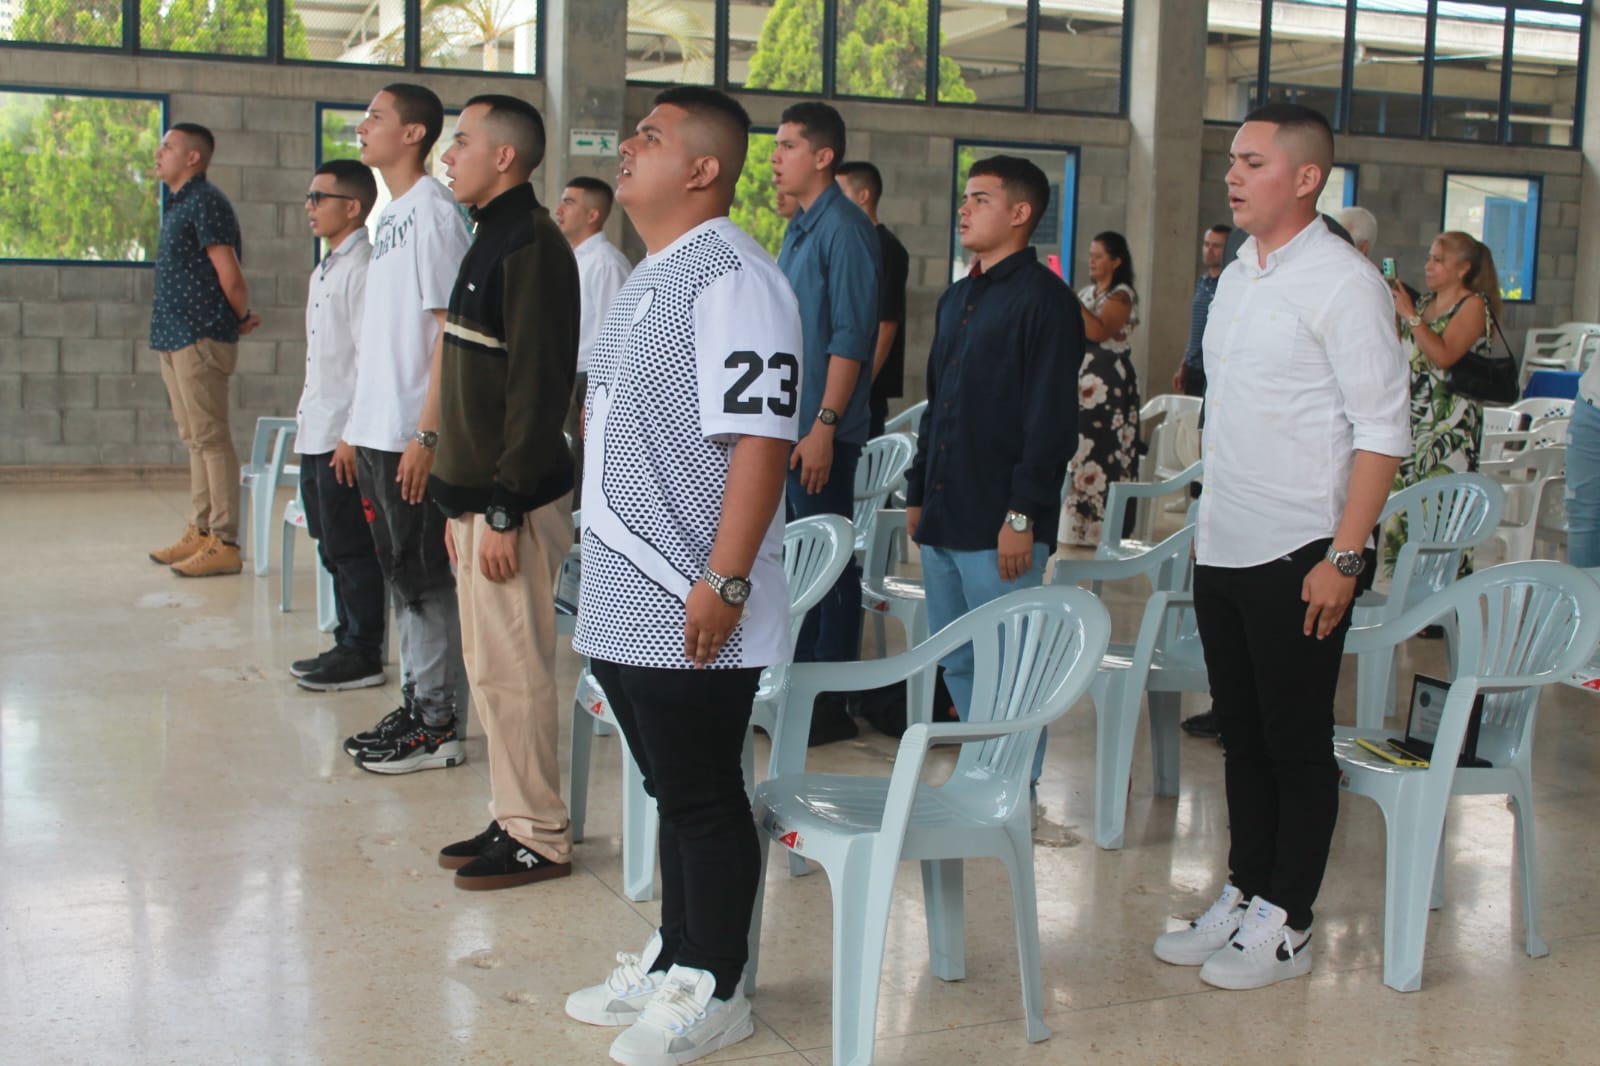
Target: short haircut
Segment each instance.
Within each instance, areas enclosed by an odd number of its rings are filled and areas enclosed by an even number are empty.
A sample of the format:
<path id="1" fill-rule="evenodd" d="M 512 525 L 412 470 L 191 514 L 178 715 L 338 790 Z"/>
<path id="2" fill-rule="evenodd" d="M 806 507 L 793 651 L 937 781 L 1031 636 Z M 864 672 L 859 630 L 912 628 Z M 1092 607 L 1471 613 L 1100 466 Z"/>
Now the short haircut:
<path id="1" fill-rule="evenodd" d="M 600 213 L 599 222 L 603 225 L 608 218 L 612 208 L 615 192 L 607 182 L 591 176 L 576 176 L 567 181 L 564 187 L 577 189 L 586 194 L 592 194 L 598 202 Z"/>
<path id="2" fill-rule="evenodd" d="M 208 164 L 215 152 L 215 137 L 207 127 L 196 123 L 183 122 L 172 125 L 169 129 L 183 134 L 200 153 L 202 169 Z"/>
<path id="3" fill-rule="evenodd" d="M 710 130 L 715 151 L 721 165 L 721 178 L 730 184 L 736 182 L 742 171 L 747 153 L 750 118 L 744 107 L 730 96 L 718 90 L 701 86 L 677 86 L 658 93 L 654 100 L 654 106 L 669 105 L 681 109 Z"/>
<path id="4" fill-rule="evenodd" d="M 1233 232 L 1234 227 L 1225 223 L 1219 223 L 1209 227 L 1207 232 L 1227 236 Z"/>
<path id="5" fill-rule="evenodd" d="M 781 124 L 794 124 L 801 127 L 802 134 L 815 153 L 826 147 L 833 150 L 833 157 L 829 172 L 831 177 L 837 172 L 844 159 L 846 144 L 846 127 L 841 114 L 829 104 L 819 101 L 806 101 L 789 106 L 783 111 L 780 120 Z"/>
<path id="6" fill-rule="evenodd" d="M 1349 206 L 1336 211 L 1334 217 L 1349 233 L 1353 244 L 1359 248 L 1361 244 L 1366 243 L 1370 249 L 1376 242 L 1378 225 L 1376 218 L 1370 210 L 1359 206 Z"/>
<path id="7" fill-rule="evenodd" d="M 846 162 L 836 167 L 836 175 L 845 177 L 856 191 L 866 190 L 871 204 L 876 205 L 881 199 L 883 192 L 883 179 L 880 171 L 872 162 L 860 160 Z"/>
<path id="8" fill-rule="evenodd" d="M 1021 157 L 999 155 L 976 161 L 969 170 L 968 178 L 990 176 L 998 178 L 1010 202 L 1027 202 L 1031 207 L 1028 229 L 1030 239 L 1042 220 L 1050 200 L 1050 184 L 1043 171 L 1034 163 Z"/>
<path id="9" fill-rule="evenodd" d="M 487 109 L 486 121 L 493 126 L 499 144 L 512 146 L 519 164 L 524 164 L 529 174 L 541 164 L 546 150 L 546 131 L 542 117 L 536 108 L 522 99 L 502 94 L 480 94 L 469 99 L 465 106 L 484 105 Z"/>
<path id="10" fill-rule="evenodd" d="M 419 146 L 419 158 L 425 160 L 442 132 L 444 112 L 442 104 L 438 96 L 427 87 L 411 83 L 391 83 L 382 89 L 394 98 L 397 115 L 403 124 L 420 124 L 424 126 L 424 134 Z"/>
<path id="11" fill-rule="evenodd" d="M 1294 165 L 1315 164 L 1321 171 L 1322 179 L 1317 189 L 1318 195 L 1326 184 L 1331 171 L 1334 152 L 1333 134 L 1327 118 L 1320 112 L 1312 108 L 1294 104 L 1274 103 L 1254 109 L 1245 116 L 1244 123 L 1256 122 L 1271 123 L 1278 127 L 1274 138 L 1287 147 Z"/>
<path id="12" fill-rule="evenodd" d="M 1106 255 L 1119 261 L 1118 265 L 1114 270 L 1110 284 L 1113 289 L 1121 285 L 1133 287 L 1135 278 L 1131 252 L 1125 237 L 1117 231 L 1104 231 L 1093 236 L 1091 243 L 1100 243 Z"/>
<path id="13" fill-rule="evenodd" d="M 355 160 L 338 159 L 325 162 L 316 169 L 315 175 L 332 175 L 337 190 L 343 194 L 355 196 L 360 205 L 363 218 L 369 213 L 375 203 L 377 195 L 377 185 L 371 169 Z"/>

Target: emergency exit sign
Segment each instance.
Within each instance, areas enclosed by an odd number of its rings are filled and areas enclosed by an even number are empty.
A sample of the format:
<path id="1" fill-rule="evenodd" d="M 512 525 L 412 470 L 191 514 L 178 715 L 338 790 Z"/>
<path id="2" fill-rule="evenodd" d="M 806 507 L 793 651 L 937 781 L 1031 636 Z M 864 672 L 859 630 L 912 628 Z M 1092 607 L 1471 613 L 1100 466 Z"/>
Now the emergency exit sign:
<path id="1" fill-rule="evenodd" d="M 576 156 L 586 155 L 595 156 L 614 156 L 617 152 L 619 140 L 617 129 L 575 129 L 570 132 L 570 141 L 569 154 Z"/>

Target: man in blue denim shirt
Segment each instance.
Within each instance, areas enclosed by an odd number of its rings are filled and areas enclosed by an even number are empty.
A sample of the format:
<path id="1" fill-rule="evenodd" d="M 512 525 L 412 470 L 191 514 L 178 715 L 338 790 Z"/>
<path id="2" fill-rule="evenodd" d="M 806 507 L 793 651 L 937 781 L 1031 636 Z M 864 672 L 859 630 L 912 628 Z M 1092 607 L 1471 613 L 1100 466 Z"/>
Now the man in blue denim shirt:
<path id="1" fill-rule="evenodd" d="M 959 238 L 976 263 L 968 277 L 953 284 L 940 299 L 927 373 L 928 406 L 921 419 L 916 457 L 907 475 L 908 531 L 919 544 L 930 630 L 935 632 L 974 609 L 1009 592 L 1043 584 L 1044 566 L 1056 543 L 1061 510 L 1061 488 L 1077 442 L 1077 385 L 1084 344 L 1083 322 L 1075 295 L 1054 272 L 1040 263 L 1029 239 L 1048 205 L 1049 181 L 1036 165 L 1019 157 L 995 156 L 972 165 L 959 212 Z M 944 657 L 945 681 L 961 719 L 967 719 L 973 686 L 974 657 L 969 647 Z M 1041 735 L 1031 777 L 1037 783 L 1045 748 Z"/>
<path id="2" fill-rule="evenodd" d="M 878 327 L 879 239 L 870 219 L 837 188 L 834 171 L 845 155 L 845 126 L 837 110 L 822 102 L 791 105 L 783 114 L 772 158 L 776 188 L 798 200 L 799 209 L 788 225 L 778 263 L 800 302 L 804 346 L 799 417 L 801 437 L 793 452 L 786 496 L 788 520 L 826 513 L 851 517 L 856 466 L 868 433 L 872 366 Z M 859 653 L 861 603 L 858 568 L 852 559 L 829 594 L 806 618 L 795 647 L 795 662 L 854 661 Z M 855 728 L 839 700 L 820 700 L 813 719 L 813 744 L 855 735 Z"/>

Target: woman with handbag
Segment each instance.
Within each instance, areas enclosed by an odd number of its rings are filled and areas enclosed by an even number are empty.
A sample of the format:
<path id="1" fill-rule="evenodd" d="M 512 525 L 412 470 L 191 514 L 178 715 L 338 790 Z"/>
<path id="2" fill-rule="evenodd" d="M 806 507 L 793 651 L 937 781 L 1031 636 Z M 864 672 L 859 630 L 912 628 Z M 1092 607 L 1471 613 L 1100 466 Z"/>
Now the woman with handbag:
<path id="1" fill-rule="evenodd" d="M 1482 439 L 1483 411 L 1481 400 L 1460 390 L 1450 371 L 1469 356 L 1488 360 L 1501 303 L 1497 273 L 1490 248 L 1461 231 L 1446 231 L 1433 240 L 1424 270 L 1427 291 L 1415 304 L 1404 286 L 1391 280 L 1402 342 L 1408 346 L 1411 372 L 1410 405 L 1414 452 L 1402 461 L 1394 484 L 1395 492 L 1433 476 L 1476 471 Z M 1384 569 L 1391 570 L 1406 533 L 1403 528 L 1389 527 L 1384 538 Z"/>

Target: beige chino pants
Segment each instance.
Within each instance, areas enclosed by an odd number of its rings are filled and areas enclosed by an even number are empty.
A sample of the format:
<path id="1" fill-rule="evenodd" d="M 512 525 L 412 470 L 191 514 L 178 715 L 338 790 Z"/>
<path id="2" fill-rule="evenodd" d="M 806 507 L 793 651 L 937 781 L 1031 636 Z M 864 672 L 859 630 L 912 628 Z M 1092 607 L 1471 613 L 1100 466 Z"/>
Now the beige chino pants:
<path id="1" fill-rule="evenodd" d="M 203 338 L 190 346 L 170 352 L 159 352 L 161 372 L 180 438 L 189 450 L 193 525 L 217 535 L 223 540 L 237 545 L 240 507 L 240 466 L 229 426 L 229 380 L 237 364 L 237 344 Z"/>
<path id="2" fill-rule="evenodd" d="M 555 863 L 571 861 L 571 823 L 561 794 L 559 760 L 560 708 L 555 675 L 556 628 L 553 585 L 573 540 L 570 494 L 527 514 L 517 534 L 518 574 L 497 584 L 482 575 L 476 549 L 488 530 L 483 514 L 465 515 L 449 522 L 457 553 L 456 590 L 459 604 L 462 651 L 473 703 L 487 738 L 491 791 L 490 814 L 517 841 Z"/>

